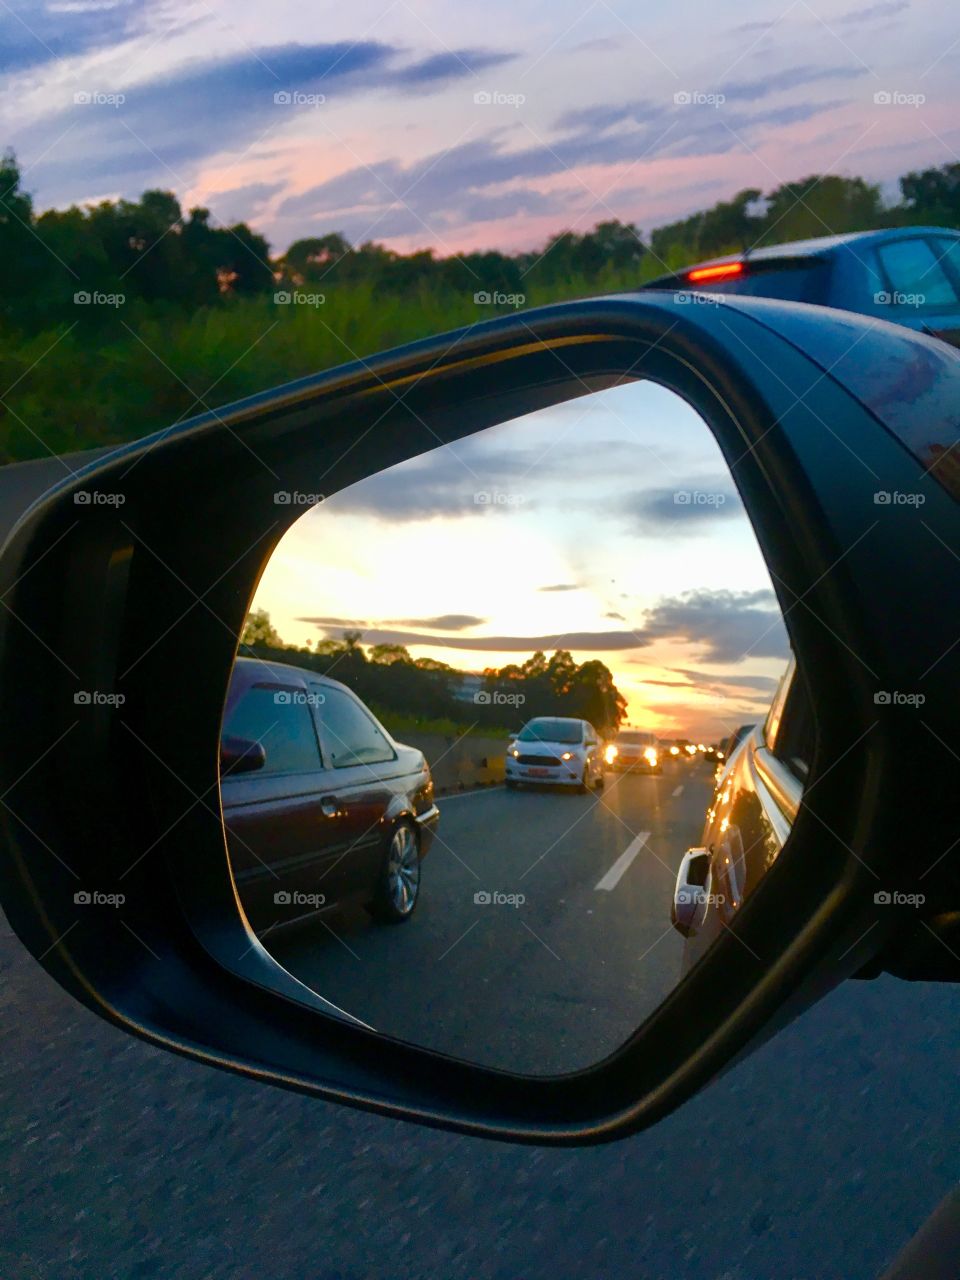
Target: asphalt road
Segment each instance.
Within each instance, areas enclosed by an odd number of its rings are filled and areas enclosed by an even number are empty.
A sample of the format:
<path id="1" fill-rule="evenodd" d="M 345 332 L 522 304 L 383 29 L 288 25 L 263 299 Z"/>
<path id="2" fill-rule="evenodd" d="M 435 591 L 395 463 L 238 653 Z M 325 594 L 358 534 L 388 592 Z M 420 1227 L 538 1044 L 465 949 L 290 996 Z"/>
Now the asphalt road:
<path id="1" fill-rule="evenodd" d="M 439 830 L 422 869 L 421 899 L 411 920 L 400 926 L 377 926 L 361 907 L 270 934 L 265 943 L 284 967 L 333 1003 L 380 1031 L 484 1064 L 537 1074 L 554 1074 L 589 1066 L 617 1049 L 672 989 L 680 978 L 683 941 L 669 923 L 676 868 L 684 849 L 699 840 L 712 788 L 712 770 L 698 762 L 668 765 L 661 775 L 612 774 L 603 791 L 584 794 L 553 788 L 474 791 L 442 800 Z"/>
<path id="2" fill-rule="evenodd" d="M 555 1151 L 522 1148 L 435 1132 L 327 1105 L 196 1065 L 126 1037 L 68 998 L 25 953 L 0 920 L 0 972 L 2 1128 L 0 1132 L 0 1275 L 6 1280 L 95 1280 L 156 1277 L 173 1280 L 304 1280 L 580 1280 L 593 1277 L 651 1280 L 873 1280 L 960 1175 L 955 1135 L 960 1119 L 957 1052 L 960 988 L 884 980 L 845 985 L 697 1098 L 649 1132 L 606 1148 Z"/>

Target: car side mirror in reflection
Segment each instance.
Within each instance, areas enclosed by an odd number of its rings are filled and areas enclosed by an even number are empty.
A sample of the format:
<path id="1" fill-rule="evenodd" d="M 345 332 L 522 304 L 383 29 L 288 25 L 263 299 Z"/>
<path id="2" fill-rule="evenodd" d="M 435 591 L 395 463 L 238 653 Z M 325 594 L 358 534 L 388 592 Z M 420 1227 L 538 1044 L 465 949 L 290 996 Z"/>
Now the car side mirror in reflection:
<path id="1" fill-rule="evenodd" d="M 221 775 L 234 775 L 248 773 L 262 769 L 266 762 L 266 750 L 260 742 L 233 736 L 226 735 L 220 739 L 220 765 Z"/>
<path id="2" fill-rule="evenodd" d="M 520 312 L 307 377 L 99 456 L 52 467 L 49 491 L 10 521 L 0 557 L 0 902 L 16 935 L 65 991 L 123 1030 L 207 1064 L 317 1097 L 470 1134 L 553 1145 L 607 1141 L 653 1124 L 847 977 L 888 972 L 914 979 L 960 978 L 956 866 L 956 705 L 960 584 L 960 357 L 937 340 L 854 314 L 742 296 L 647 291 Z M 253 712 L 220 744 L 242 630 L 271 556 L 309 506 L 304 530 L 331 524 L 310 574 L 299 560 L 273 583 L 284 626 L 315 624 L 269 663 Z M 631 385 L 671 393 L 697 416 L 712 456 L 655 423 L 642 448 Z M 548 439 L 517 437 L 517 420 L 561 409 L 573 429 L 595 399 L 614 405 L 575 467 L 556 417 Z M 378 545 L 395 566 L 385 586 L 364 596 L 349 573 Z M 763 575 L 740 580 L 744 559 L 728 541 L 740 517 L 751 526 Z M 512 762 L 502 759 L 504 725 L 547 721 Z M 570 726 L 586 724 L 619 749 L 607 766 Z M 716 783 L 697 746 L 735 740 Z M 639 714 L 625 729 L 608 676 L 613 667 Z M 469 442 L 503 427 L 484 476 Z M 610 476 L 604 528 L 581 498 Z M 325 925 L 332 906 L 356 916 L 343 946 Z M 774 691 L 788 643 L 803 681 Z M 267 770 L 215 804 L 221 776 L 261 771 Z M 534 529 L 538 514 L 569 500 L 549 539 Z M 323 577 L 340 596 L 335 609 L 304 598 Z M 502 580 L 477 597 L 482 559 L 502 566 Z M 431 503 L 437 523 L 422 537 L 409 530 Z M 417 470 L 424 456 L 448 445 L 446 466 Z M 397 534 L 356 529 L 394 515 Z M 329 569 L 335 544 L 350 548 L 351 564 Z M 456 587 L 456 599 L 436 600 L 437 580 Z M 630 559 L 638 535 L 657 551 Z"/>

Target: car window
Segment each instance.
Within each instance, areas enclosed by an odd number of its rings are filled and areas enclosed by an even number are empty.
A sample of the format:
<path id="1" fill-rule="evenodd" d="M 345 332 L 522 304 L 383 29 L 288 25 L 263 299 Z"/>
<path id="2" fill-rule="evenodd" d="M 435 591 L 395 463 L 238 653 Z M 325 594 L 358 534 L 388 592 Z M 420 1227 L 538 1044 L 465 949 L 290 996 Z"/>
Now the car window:
<path id="1" fill-rule="evenodd" d="M 892 296 L 890 300 L 893 305 L 931 307 L 955 305 L 958 300 L 952 285 L 931 244 L 924 239 L 914 238 L 877 246 L 876 251 L 888 280 Z"/>
<path id="2" fill-rule="evenodd" d="M 530 722 L 523 728 L 518 736 L 518 740 L 523 742 L 542 741 L 569 744 L 580 743 L 584 735 L 580 723 L 550 718 L 542 718 Z"/>
<path id="3" fill-rule="evenodd" d="M 960 239 L 943 237 L 937 238 L 932 241 L 937 258 L 945 268 L 948 275 L 952 273 L 955 283 L 960 282 Z"/>
<path id="4" fill-rule="evenodd" d="M 276 686 L 256 685 L 246 690 L 225 719 L 222 734 L 259 742 L 265 750 L 265 764 L 257 775 L 311 771 L 320 769 L 321 763 L 317 736 L 304 690 L 284 689 Z"/>
<path id="5" fill-rule="evenodd" d="M 390 760 L 396 757 L 393 749 L 373 720 L 349 694 L 331 686 L 314 685 L 316 706 L 326 756 L 335 769 Z"/>
<path id="6" fill-rule="evenodd" d="M 796 671 L 788 689 L 773 753 L 799 778 L 803 780 L 808 776 L 812 762 L 815 744 L 815 724 L 811 699 L 806 681 L 801 672 Z"/>

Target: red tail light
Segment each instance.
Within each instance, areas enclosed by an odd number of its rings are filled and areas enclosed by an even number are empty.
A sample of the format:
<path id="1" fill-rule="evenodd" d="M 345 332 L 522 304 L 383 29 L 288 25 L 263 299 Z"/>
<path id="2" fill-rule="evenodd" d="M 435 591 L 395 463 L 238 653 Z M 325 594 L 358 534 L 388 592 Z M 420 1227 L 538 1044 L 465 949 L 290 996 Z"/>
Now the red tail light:
<path id="1" fill-rule="evenodd" d="M 687 274 L 687 280 L 692 283 L 722 280 L 737 277 L 744 273 L 745 267 L 742 261 L 733 262 L 691 269 Z"/>

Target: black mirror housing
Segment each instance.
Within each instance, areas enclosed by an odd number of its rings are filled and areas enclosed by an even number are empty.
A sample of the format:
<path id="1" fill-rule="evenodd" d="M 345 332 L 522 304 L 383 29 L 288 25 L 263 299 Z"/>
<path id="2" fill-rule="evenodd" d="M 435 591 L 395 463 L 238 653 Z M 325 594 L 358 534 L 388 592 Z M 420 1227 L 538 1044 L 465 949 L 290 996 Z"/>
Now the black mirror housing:
<path id="1" fill-rule="evenodd" d="M 953 741 L 958 671 L 954 602 L 960 598 L 958 505 L 902 431 L 920 381 L 945 403 L 960 405 L 960 361 L 921 337 L 852 316 L 754 299 L 681 306 L 673 295 L 651 292 L 543 308 L 415 344 L 259 395 L 91 461 L 41 497 L 18 521 L 0 554 L 0 718 L 3 812 L 0 895 L 13 929 L 54 979 L 97 1013 L 153 1043 L 274 1084 L 424 1123 L 516 1141 L 565 1144 L 608 1140 L 652 1123 L 848 975 L 910 965 L 903 916 L 874 904 L 878 891 L 911 890 L 923 873 L 931 922 L 956 907 L 953 857 L 926 868 L 954 840 L 956 764 L 943 744 Z M 808 672 L 818 720 L 818 748 L 787 846 L 730 931 L 620 1050 L 591 1069 L 544 1080 L 483 1068 L 377 1035 L 309 993 L 260 947 L 238 906 L 217 796 L 222 713 L 240 630 L 261 568 L 298 511 L 273 500 L 279 490 L 332 493 L 376 471 L 519 414 L 641 376 L 682 395 L 707 421 L 726 459 L 769 566 L 795 651 Z M 902 376 L 897 403 L 850 388 L 803 336 L 815 320 L 818 334 L 848 346 L 869 332 L 875 359 Z M 873 515 L 874 494 L 909 489 L 924 495 L 922 543 Z M 73 895 L 85 886 L 122 891 L 125 905 L 78 926 Z M 912 689 L 923 681 L 925 715 L 877 702 L 877 691 Z M 227 746 L 227 768 L 258 768 L 256 751 Z M 78 708 L 78 688 L 104 695 Z M 111 500 L 77 502 L 91 490 Z"/>

